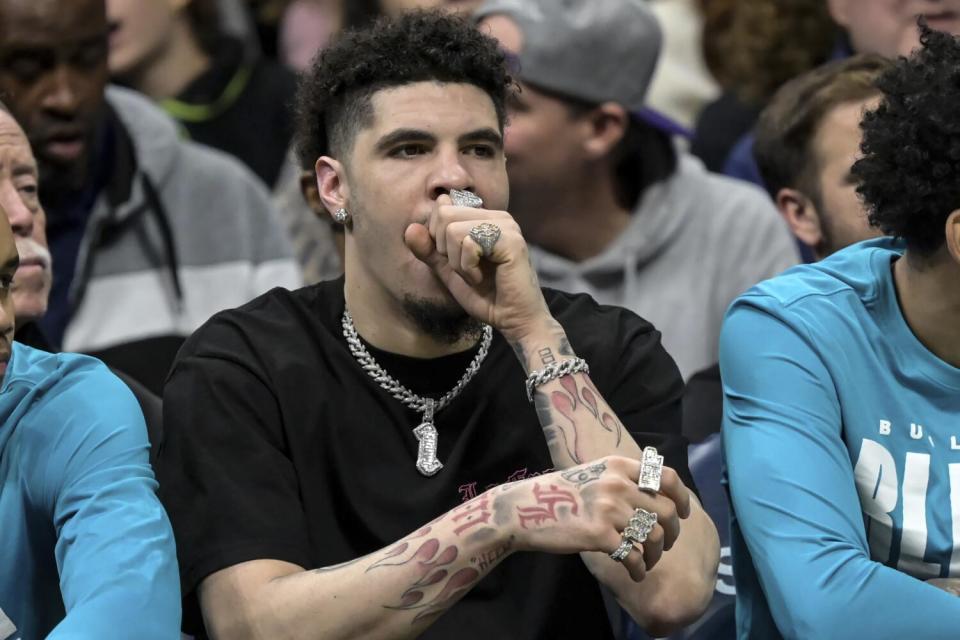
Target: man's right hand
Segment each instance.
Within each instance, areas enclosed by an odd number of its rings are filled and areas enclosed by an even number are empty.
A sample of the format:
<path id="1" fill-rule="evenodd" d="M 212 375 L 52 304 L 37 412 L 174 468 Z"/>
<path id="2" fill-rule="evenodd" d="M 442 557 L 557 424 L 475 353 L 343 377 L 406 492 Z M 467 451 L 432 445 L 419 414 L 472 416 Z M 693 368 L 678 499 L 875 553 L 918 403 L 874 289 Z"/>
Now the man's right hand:
<path id="1" fill-rule="evenodd" d="M 680 521 L 690 514 L 689 492 L 677 474 L 667 466 L 663 468 L 660 493 L 654 494 L 640 490 L 637 483 L 640 470 L 640 461 L 612 455 L 575 467 L 505 485 L 493 490 L 495 519 L 509 524 L 517 549 L 560 554 L 584 552 L 612 552 L 621 544 L 623 531 L 638 507 L 657 514 L 657 522 L 644 544 L 637 544 L 622 563 L 634 581 L 640 582 L 661 557 L 663 551 L 670 549 L 679 535 Z"/>
<path id="2" fill-rule="evenodd" d="M 639 582 L 677 538 L 680 520 L 690 515 L 689 492 L 672 469 L 663 467 L 660 494 L 644 493 L 637 485 L 640 461 L 612 455 L 572 468 L 503 485 L 490 490 L 458 506 L 397 541 L 367 555 L 336 565 L 311 570 L 285 562 L 266 559 L 243 562 L 210 574 L 201 582 L 199 593 L 207 629 L 213 637 L 236 639 L 286 636 L 291 628 L 303 631 L 305 637 L 342 638 L 415 638 L 509 555 L 518 551 L 536 551 L 558 554 L 601 552 L 608 555 L 621 544 L 621 534 L 637 507 L 657 513 L 658 522 L 645 543 L 629 553 L 623 564 L 632 579 Z"/>

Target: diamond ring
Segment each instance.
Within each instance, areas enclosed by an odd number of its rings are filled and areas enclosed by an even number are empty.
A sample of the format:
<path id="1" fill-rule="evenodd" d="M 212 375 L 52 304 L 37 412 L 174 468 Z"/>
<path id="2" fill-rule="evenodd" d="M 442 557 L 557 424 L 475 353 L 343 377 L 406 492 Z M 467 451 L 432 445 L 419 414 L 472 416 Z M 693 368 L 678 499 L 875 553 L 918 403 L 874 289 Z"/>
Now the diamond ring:
<path id="1" fill-rule="evenodd" d="M 641 508 L 636 508 L 634 514 L 622 534 L 623 538 L 638 543 L 645 543 L 657 522 L 657 514 L 649 512 Z"/>
<path id="2" fill-rule="evenodd" d="M 449 194 L 452 201 L 455 206 L 474 208 L 481 208 L 483 205 L 483 199 L 472 192 L 453 189 Z"/>
<path id="3" fill-rule="evenodd" d="M 638 485 L 641 490 L 649 491 L 654 493 L 658 492 L 660 488 L 664 457 L 658 454 L 656 448 L 648 446 L 643 449 L 641 461 L 641 467 L 639 476 Z"/>
<path id="4" fill-rule="evenodd" d="M 618 562 L 623 562 L 627 557 L 633 548 L 633 544 L 628 538 L 623 538 L 617 549 L 609 554 L 612 559 Z"/>
<path id="5" fill-rule="evenodd" d="M 494 247 L 501 235 L 501 229 L 495 224 L 484 222 L 475 226 L 470 230 L 469 235 L 474 242 L 480 247 L 483 257 L 488 257 L 492 254 Z"/>

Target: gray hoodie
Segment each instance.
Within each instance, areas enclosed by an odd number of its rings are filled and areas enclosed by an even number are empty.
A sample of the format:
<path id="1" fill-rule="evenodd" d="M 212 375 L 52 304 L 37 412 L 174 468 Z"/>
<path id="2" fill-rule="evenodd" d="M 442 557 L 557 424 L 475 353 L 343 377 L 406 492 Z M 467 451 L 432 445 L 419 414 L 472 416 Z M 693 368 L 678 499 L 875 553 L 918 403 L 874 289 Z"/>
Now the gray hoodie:
<path id="1" fill-rule="evenodd" d="M 240 305 L 275 286 L 299 287 L 301 280 L 290 243 L 278 221 L 265 186 L 237 160 L 212 149 L 181 140 L 174 122 L 142 95 L 113 86 L 107 90 L 107 101 L 118 115 L 132 141 L 136 162 L 129 194 L 122 202 L 112 204 L 108 193 L 101 193 L 91 214 L 80 250 L 70 296 L 74 311 L 62 343 L 65 351 L 92 351 L 156 336 L 187 336 L 215 312 Z"/>
<path id="2" fill-rule="evenodd" d="M 684 379 L 718 361 L 718 338 L 725 311 L 734 298 L 753 285 L 775 275 L 798 262 L 797 246 L 767 194 L 754 186 L 705 171 L 699 160 L 680 152 L 676 174 L 646 189 L 627 229 L 601 254 L 579 264 L 532 246 L 532 257 L 542 285 L 574 292 L 587 292 L 601 303 L 626 307 L 654 324 L 662 333 L 664 346 L 676 362 Z"/>

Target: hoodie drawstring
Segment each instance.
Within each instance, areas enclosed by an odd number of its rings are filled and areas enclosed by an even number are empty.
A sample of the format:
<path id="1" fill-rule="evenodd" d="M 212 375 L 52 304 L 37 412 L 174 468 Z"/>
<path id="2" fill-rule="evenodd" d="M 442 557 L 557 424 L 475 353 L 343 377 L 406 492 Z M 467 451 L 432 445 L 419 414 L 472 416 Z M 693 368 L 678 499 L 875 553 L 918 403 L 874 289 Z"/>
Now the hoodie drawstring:
<path id="1" fill-rule="evenodd" d="M 175 297 L 175 307 L 178 315 L 183 311 L 183 289 L 179 274 L 179 263 L 172 228 L 165 208 L 154 185 L 146 173 L 142 173 L 142 179 L 145 195 L 149 203 L 148 210 L 152 213 L 158 224 L 167 257 L 167 264 L 171 276 Z"/>
<path id="2" fill-rule="evenodd" d="M 158 224 L 167 260 L 167 264 L 172 280 L 175 300 L 173 305 L 178 316 L 183 310 L 183 290 L 178 271 L 179 264 L 172 229 L 165 209 L 154 185 L 146 174 L 141 174 L 141 180 L 147 201 L 144 207 L 152 213 Z M 89 283 L 97 250 L 111 220 L 101 220 L 91 229 L 89 241 L 84 242 L 85 247 L 81 248 L 80 266 L 72 284 L 69 299 L 72 317 L 80 306 Z"/>

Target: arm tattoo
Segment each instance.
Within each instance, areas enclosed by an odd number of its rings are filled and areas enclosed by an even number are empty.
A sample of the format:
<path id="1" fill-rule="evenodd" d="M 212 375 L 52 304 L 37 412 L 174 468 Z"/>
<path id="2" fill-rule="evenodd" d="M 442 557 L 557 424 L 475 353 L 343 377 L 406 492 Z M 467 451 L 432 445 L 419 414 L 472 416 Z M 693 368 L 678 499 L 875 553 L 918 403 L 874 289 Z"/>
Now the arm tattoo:
<path id="1" fill-rule="evenodd" d="M 318 568 L 311 571 L 314 573 L 324 573 L 334 571 L 354 564 L 360 561 L 363 557 L 359 557 L 338 564 L 325 567 Z"/>
<path id="2" fill-rule="evenodd" d="M 525 371 L 526 373 L 527 367 L 527 360 L 525 352 L 519 341 L 514 343 L 510 343 L 510 345 Z"/>
<path id="3" fill-rule="evenodd" d="M 448 516 L 455 527 L 453 531 L 458 537 L 468 530 L 473 529 L 467 540 L 476 540 L 480 536 L 495 530 L 489 523 L 492 516 L 491 504 L 496 502 L 489 495 L 485 494 L 464 504 L 419 530 L 389 550 L 365 571 L 369 572 L 387 567 L 409 567 L 414 569 L 413 581 L 401 594 L 398 601 L 384 605 L 386 609 L 418 611 L 410 623 L 414 624 L 440 615 L 477 582 L 486 570 L 491 569 L 512 550 L 513 542 L 512 538 L 504 544 L 470 558 L 469 562 L 477 567 L 470 566 L 457 568 L 461 552 L 457 543 L 443 547 L 439 537 L 432 533 L 432 524 Z"/>
<path id="4" fill-rule="evenodd" d="M 412 546 L 407 543 L 402 543 L 389 552 L 386 557 L 370 567 L 367 571 L 389 566 L 413 566 L 416 570 L 416 578 L 400 597 L 399 602 L 395 604 L 384 605 L 385 608 L 397 610 L 420 610 L 411 622 L 415 623 L 425 618 L 437 616 L 444 611 L 467 589 L 481 576 L 480 572 L 473 568 L 464 568 L 451 572 L 459 554 L 458 548 L 452 544 L 441 550 L 440 541 L 436 538 L 430 538 L 421 544 L 411 553 Z"/>
<path id="5" fill-rule="evenodd" d="M 556 359 L 551 348 L 548 347 L 541 349 L 537 352 L 540 357 L 542 364 L 547 365 L 555 363 Z"/>
<path id="6" fill-rule="evenodd" d="M 578 468 L 562 473 L 561 476 L 566 480 L 575 484 L 578 489 L 589 483 L 599 479 L 606 469 L 606 462 L 601 462 L 590 466 Z"/>
<path id="7" fill-rule="evenodd" d="M 584 420 L 588 413 L 603 430 L 611 434 L 615 439 L 615 446 L 619 447 L 623 437 L 624 426 L 609 410 L 596 390 L 586 376 L 564 376 L 558 380 L 562 390 L 556 389 L 551 392 L 536 391 L 534 399 L 538 419 L 553 452 L 555 446 L 558 452 L 565 452 L 575 464 L 581 464 L 585 461 L 581 446 L 582 429 L 586 427 Z"/>
<path id="8" fill-rule="evenodd" d="M 509 553 L 512 548 L 513 542 L 513 536 L 504 544 L 491 550 L 479 554 L 470 559 L 471 563 L 478 566 L 481 572 L 491 569 L 504 557 Z"/>
<path id="9" fill-rule="evenodd" d="M 569 515 L 574 516 L 578 515 L 579 506 L 573 493 L 551 484 L 545 490 L 538 484 L 534 484 L 533 492 L 537 505 L 528 507 L 517 507 L 517 513 L 519 517 L 520 526 L 526 529 L 540 526 L 547 522 L 556 522 L 559 516 Z"/>
<path id="10" fill-rule="evenodd" d="M 478 526 L 488 525 L 492 514 L 489 504 L 489 499 L 485 494 L 478 498 L 455 509 L 450 520 L 459 525 L 454 529 L 454 533 L 459 536 L 465 531 L 473 527 Z"/>
<path id="11" fill-rule="evenodd" d="M 575 354 L 566 336 L 562 336 L 560 340 L 559 351 L 561 355 L 568 356 L 574 356 Z"/>

